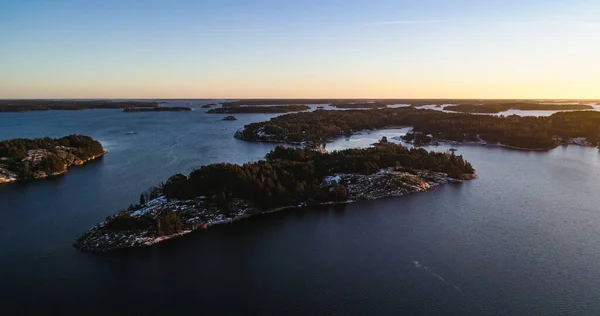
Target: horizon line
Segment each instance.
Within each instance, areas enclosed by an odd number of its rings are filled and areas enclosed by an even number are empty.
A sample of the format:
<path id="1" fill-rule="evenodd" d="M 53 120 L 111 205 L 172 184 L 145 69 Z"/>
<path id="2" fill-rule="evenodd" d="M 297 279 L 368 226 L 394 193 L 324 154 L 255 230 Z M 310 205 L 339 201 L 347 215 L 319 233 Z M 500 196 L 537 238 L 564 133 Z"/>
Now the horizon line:
<path id="1" fill-rule="evenodd" d="M 52 97 L 44 98 L 6 98 L 0 97 L 0 101 L 11 100 L 45 100 L 43 101 L 54 100 L 60 101 L 65 100 L 330 100 L 328 99 L 335 100 L 533 100 L 538 101 L 551 100 L 560 101 L 564 100 L 591 101 L 600 101 L 600 97 L 596 98 L 479 98 L 475 97 L 463 98 L 454 98 L 450 97 L 446 98 L 434 97 L 405 98 L 399 97 L 374 98 L 366 97 L 321 97 L 317 98 L 313 97 L 262 97 L 230 98 L 208 98 L 204 97 L 196 98 L 144 98 L 126 97 L 122 98 L 116 97 L 106 97 L 108 98 L 96 97 L 87 98 L 77 97 L 53 98 Z"/>

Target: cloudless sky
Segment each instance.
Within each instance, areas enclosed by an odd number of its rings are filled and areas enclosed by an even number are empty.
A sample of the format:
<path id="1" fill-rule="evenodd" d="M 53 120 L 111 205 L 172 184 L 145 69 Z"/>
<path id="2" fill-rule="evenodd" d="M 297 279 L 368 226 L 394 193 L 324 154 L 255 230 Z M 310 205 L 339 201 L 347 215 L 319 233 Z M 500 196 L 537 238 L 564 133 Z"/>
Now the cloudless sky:
<path id="1" fill-rule="evenodd" d="M 278 98 L 282 97 L 345 98 L 600 98 L 600 1 L 596 0 L 319 0 L 59 0 L 0 0 L 0 98 Z"/>

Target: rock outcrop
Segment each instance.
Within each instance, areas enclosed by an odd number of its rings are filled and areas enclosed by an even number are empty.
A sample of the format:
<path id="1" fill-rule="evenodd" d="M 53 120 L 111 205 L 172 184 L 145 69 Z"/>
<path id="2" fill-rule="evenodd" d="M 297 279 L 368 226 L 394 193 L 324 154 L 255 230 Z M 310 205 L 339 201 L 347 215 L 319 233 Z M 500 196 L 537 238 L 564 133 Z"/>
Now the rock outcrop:
<path id="1" fill-rule="evenodd" d="M 76 148 L 61 146 L 56 146 L 54 150 L 42 149 L 32 149 L 28 150 L 25 158 L 18 162 L 11 161 L 8 157 L 0 157 L 0 183 L 4 183 L 27 179 L 36 179 L 49 177 L 65 173 L 70 166 L 78 166 L 90 161 L 98 158 L 106 154 L 106 151 L 96 155 L 83 159 L 76 154 L 78 149 Z M 51 161 L 52 167 L 46 167 Z M 40 167 L 44 164 L 44 168 Z"/>

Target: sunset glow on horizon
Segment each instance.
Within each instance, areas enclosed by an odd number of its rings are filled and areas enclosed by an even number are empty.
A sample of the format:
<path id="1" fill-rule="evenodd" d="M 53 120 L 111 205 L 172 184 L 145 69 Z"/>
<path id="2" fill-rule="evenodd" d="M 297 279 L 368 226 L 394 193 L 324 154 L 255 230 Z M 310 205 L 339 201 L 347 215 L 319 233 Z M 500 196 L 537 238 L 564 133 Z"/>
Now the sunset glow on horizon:
<path id="1" fill-rule="evenodd" d="M 600 99 L 600 2 L 580 0 L 566 1 L 447 1 L 437 0 L 415 1 L 273 1 L 143 1 L 13 1 L 0 5 L 0 61 L 0 98 L 413 98 Z"/>

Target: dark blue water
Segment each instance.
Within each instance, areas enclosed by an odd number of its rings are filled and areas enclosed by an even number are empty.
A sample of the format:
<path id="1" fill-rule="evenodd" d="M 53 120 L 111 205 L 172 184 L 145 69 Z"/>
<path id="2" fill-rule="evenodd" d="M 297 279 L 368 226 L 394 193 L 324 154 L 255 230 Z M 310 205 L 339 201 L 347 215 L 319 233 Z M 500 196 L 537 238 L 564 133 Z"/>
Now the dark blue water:
<path id="1" fill-rule="evenodd" d="M 248 122 L 269 119 L 269 115 L 237 115 L 238 121 L 220 121 L 221 115 L 207 115 L 194 101 L 192 113 L 122 113 L 117 110 L 66 111 L 0 114 L 0 140 L 16 137 L 62 136 L 73 133 L 87 134 L 101 141 L 110 152 L 103 159 L 68 171 L 66 175 L 52 179 L 0 186 L 0 304 L 3 314 L 137 314 L 174 313 L 220 315 L 592 315 L 600 313 L 600 183 L 600 157 L 596 149 L 568 146 L 545 153 L 520 152 L 497 148 L 462 146 L 458 150 L 478 169 L 479 179 L 459 185 L 447 185 L 422 194 L 341 206 L 312 208 L 257 217 L 173 240 L 151 248 L 105 254 L 80 253 L 71 246 L 76 237 L 101 220 L 138 199 L 140 192 L 178 172 L 186 173 L 201 165 L 220 161 L 243 162 L 260 158 L 274 145 L 244 142 L 232 138 L 234 132 Z M 394 136 L 401 129 L 354 136 L 328 145 L 329 149 L 367 145 L 383 135 Z M 125 135 L 132 130 L 138 135 Z"/>

